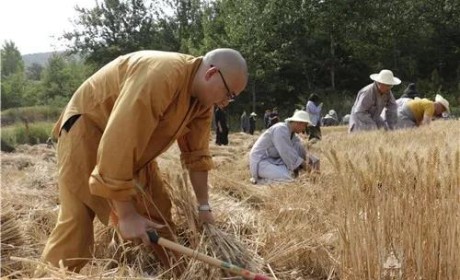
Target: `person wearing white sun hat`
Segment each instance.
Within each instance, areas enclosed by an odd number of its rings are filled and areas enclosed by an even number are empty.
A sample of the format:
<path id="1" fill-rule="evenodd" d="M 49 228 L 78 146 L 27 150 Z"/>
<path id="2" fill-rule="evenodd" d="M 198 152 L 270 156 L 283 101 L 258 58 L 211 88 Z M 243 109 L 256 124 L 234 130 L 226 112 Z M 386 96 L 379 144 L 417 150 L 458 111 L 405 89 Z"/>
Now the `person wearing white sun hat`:
<path id="1" fill-rule="evenodd" d="M 374 82 L 366 86 L 359 91 L 356 99 L 351 111 L 349 125 L 349 133 L 360 131 L 373 130 L 382 128 L 387 129 L 394 129 L 397 121 L 397 106 L 391 90 L 392 87 L 401 83 L 400 79 L 394 76 L 392 71 L 384 69 L 377 74 L 371 74 L 370 77 Z M 384 108 L 386 108 L 386 123 L 380 115 Z"/>
<path id="2" fill-rule="evenodd" d="M 444 112 L 450 113 L 449 102 L 445 99 L 441 95 L 437 94 L 434 102 L 428 99 L 422 98 L 424 99 L 417 98 L 408 101 L 398 108 L 398 117 L 397 128 L 411 128 L 430 124 L 433 118 L 441 118 Z"/>
<path id="3" fill-rule="evenodd" d="M 285 122 L 278 122 L 263 132 L 253 146 L 249 154 L 251 181 L 254 184 L 261 184 L 275 182 L 288 182 L 294 179 L 299 170 L 306 170 L 310 168 L 315 171 L 319 171 L 319 159 L 312 155 L 308 155 L 300 139 L 296 134 L 301 133 L 305 130 L 307 126 L 312 125 L 308 113 L 302 110 L 296 110 L 292 117 L 286 119 Z"/>

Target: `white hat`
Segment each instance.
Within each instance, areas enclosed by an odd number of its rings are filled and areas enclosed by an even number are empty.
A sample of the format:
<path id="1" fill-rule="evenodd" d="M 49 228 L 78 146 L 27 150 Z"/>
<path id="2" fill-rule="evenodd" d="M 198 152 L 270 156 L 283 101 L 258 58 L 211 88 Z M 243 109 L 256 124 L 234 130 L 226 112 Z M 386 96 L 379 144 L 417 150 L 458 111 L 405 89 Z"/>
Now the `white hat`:
<path id="1" fill-rule="evenodd" d="M 257 116 L 257 114 L 253 112 L 249 115 L 252 116 Z"/>
<path id="2" fill-rule="evenodd" d="M 302 122 L 307 123 L 311 125 L 312 124 L 310 120 L 309 116 L 307 112 L 303 110 L 296 110 L 293 115 L 292 117 L 286 119 L 287 122 L 295 121 L 296 122 Z"/>
<path id="3" fill-rule="evenodd" d="M 450 112 L 449 106 L 449 102 L 444 98 L 441 95 L 437 94 L 435 98 L 435 102 L 439 103 L 445 108 L 447 112 Z"/>
<path id="4" fill-rule="evenodd" d="M 401 83 L 401 80 L 393 76 L 393 72 L 389 70 L 384 69 L 382 70 L 381 70 L 379 74 L 371 74 L 370 77 L 373 80 L 380 83 L 388 85 L 397 85 Z"/>

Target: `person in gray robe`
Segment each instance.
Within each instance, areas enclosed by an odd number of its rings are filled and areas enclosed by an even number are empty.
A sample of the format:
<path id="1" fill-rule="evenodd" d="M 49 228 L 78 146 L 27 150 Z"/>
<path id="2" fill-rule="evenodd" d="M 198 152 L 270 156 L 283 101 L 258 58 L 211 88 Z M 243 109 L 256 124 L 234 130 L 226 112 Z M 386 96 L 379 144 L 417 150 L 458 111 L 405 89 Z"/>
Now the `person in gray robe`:
<path id="1" fill-rule="evenodd" d="M 311 124 L 307 111 L 297 110 L 292 117 L 287 118 L 285 122 L 280 122 L 275 124 L 262 133 L 251 149 L 249 156 L 249 161 L 251 176 L 251 182 L 254 184 L 261 184 L 275 182 L 285 182 L 292 181 L 300 170 L 306 170 L 310 168 L 319 172 L 319 159 L 311 155 L 308 155 L 300 139 L 296 134 L 304 132 L 307 126 Z"/>
<path id="2" fill-rule="evenodd" d="M 244 110 L 240 118 L 240 123 L 241 131 L 245 133 L 249 133 L 249 126 L 250 126 L 249 122 L 249 118 L 246 113 Z"/>
<path id="3" fill-rule="evenodd" d="M 397 121 L 397 105 L 391 89 L 395 85 L 401 84 L 401 80 L 393 76 L 392 71 L 384 69 L 378 74 L 373 74 L 369 76 L 374 82 L 361 89 L 358 93 L 357 97 L 351 111 L 349 123 L 349 132 L 351 132 L 374 130 L 383 128 L 386 129 L 393 129 Z M 384 108 L 386 108 L 386 123 L 380 116 Z"/>
<path id="4" fill-rule="evenodd" d="M 337 114 L 335 110 L 331 109 L 332 110 L 329 110 L 328 114 L 325 115 L 325 117 L 323 117 L 321 121 L 323 126 L 335 126 L 339 124 L 339 122 Z"/>

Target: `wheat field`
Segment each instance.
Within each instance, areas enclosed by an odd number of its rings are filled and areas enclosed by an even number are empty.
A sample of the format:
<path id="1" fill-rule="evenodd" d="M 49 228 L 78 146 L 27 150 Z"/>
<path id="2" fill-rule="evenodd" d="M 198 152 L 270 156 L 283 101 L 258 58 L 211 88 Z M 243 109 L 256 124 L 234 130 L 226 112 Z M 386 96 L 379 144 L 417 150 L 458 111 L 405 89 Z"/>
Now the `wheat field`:
<path id="1" fill-rule="evenodd" d="M 174 146 L 158 160 L 173 197 L 176 232 L 182 245 L 276 279 L 460 279 L 460 149 L 460 120 L 434 121 L 430 126 L 409 130 L 388 132 L 378 131 L 348 135 L 344 126 L 322 128 L 323 140 L 313 144 L 304 142 L 309 151 L 321 158 L 321 174 L 303 174 L 293 183 L 264 186 L 249 184 L 248 153 L 259 134 L 253 135 L 234 133 L 229 136 L 229 146 L 216 146 L 211 138 L 211 150 L 217 168 L 210 173 L 211 202 L 216 220 L 215 226 L 198 226 L 193 194 L 185 172 L 180 165 L 178 148 Z M 36 266 L 45 267 L 47 279 L 241 279 L 189 257 L 180 258 L 179 263 L 187 269 L 179 276 L 162 268 L 150 249 L 132 242 L 121 240 L 112 228 L 103 226 L 96 219 L 94 256 L 79 274 L 68 272 L 64 267 L 56 268 L 40 262 L 40 254 L 56 220 L 59 207 L 57 195 L 55 150 L 42 145 L 22 146 L 14 153 L 2 153 L 1 194 L 1 278 L 32 278 Z"/>

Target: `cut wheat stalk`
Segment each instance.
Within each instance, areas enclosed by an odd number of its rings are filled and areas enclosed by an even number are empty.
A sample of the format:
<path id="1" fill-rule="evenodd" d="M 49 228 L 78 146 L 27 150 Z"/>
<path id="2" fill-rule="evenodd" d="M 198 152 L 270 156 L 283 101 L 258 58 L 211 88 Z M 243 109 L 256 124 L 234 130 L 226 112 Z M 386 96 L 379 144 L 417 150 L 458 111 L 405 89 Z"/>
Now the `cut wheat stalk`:
<path id="1" fill-rule="evenodd" d="M 209 256 L 201 253 L 163 238 L 159 237 L 155 232 L 152 231 L 148 233 L 151 242 L 180 253 L 199 260 L 216 267 L 219 267 L 234 274 L 241 276 L 247 279 L 260 280 L 271 280 L 274 279 L 264 275 L 254 273 L 248 270 L 242 268 L 231 263 L 226 262 Z"/>
<path id="2" fill-rule="evenodd" d="M 196 247 L 200 244 L 212 255 L 228 263 L 251 270 L 259 271 L 262 266 L 262 259 L 256 254 L 249 251 L 246 246 L 232 234 L 227 233 L 215 225 L 209 224 L 204 224 L 200 226 L 198 216 L 195 205 L 194 196 L 187 180 L 187 173 L 184 171 L 181 175 L 176 177 L 175 180 L 169 180 L 175 182 L 174 186 L 170 184 L 170 188 L 174 188 L 174 201 L 185 217 L 186 223 L 192 235 L 189 241 L 192 245 L 192 247 Z M 199 242 L 200 238 L 199 228 L 203 229 L 202 233 L 204 236 L 203 242 Z"/>

